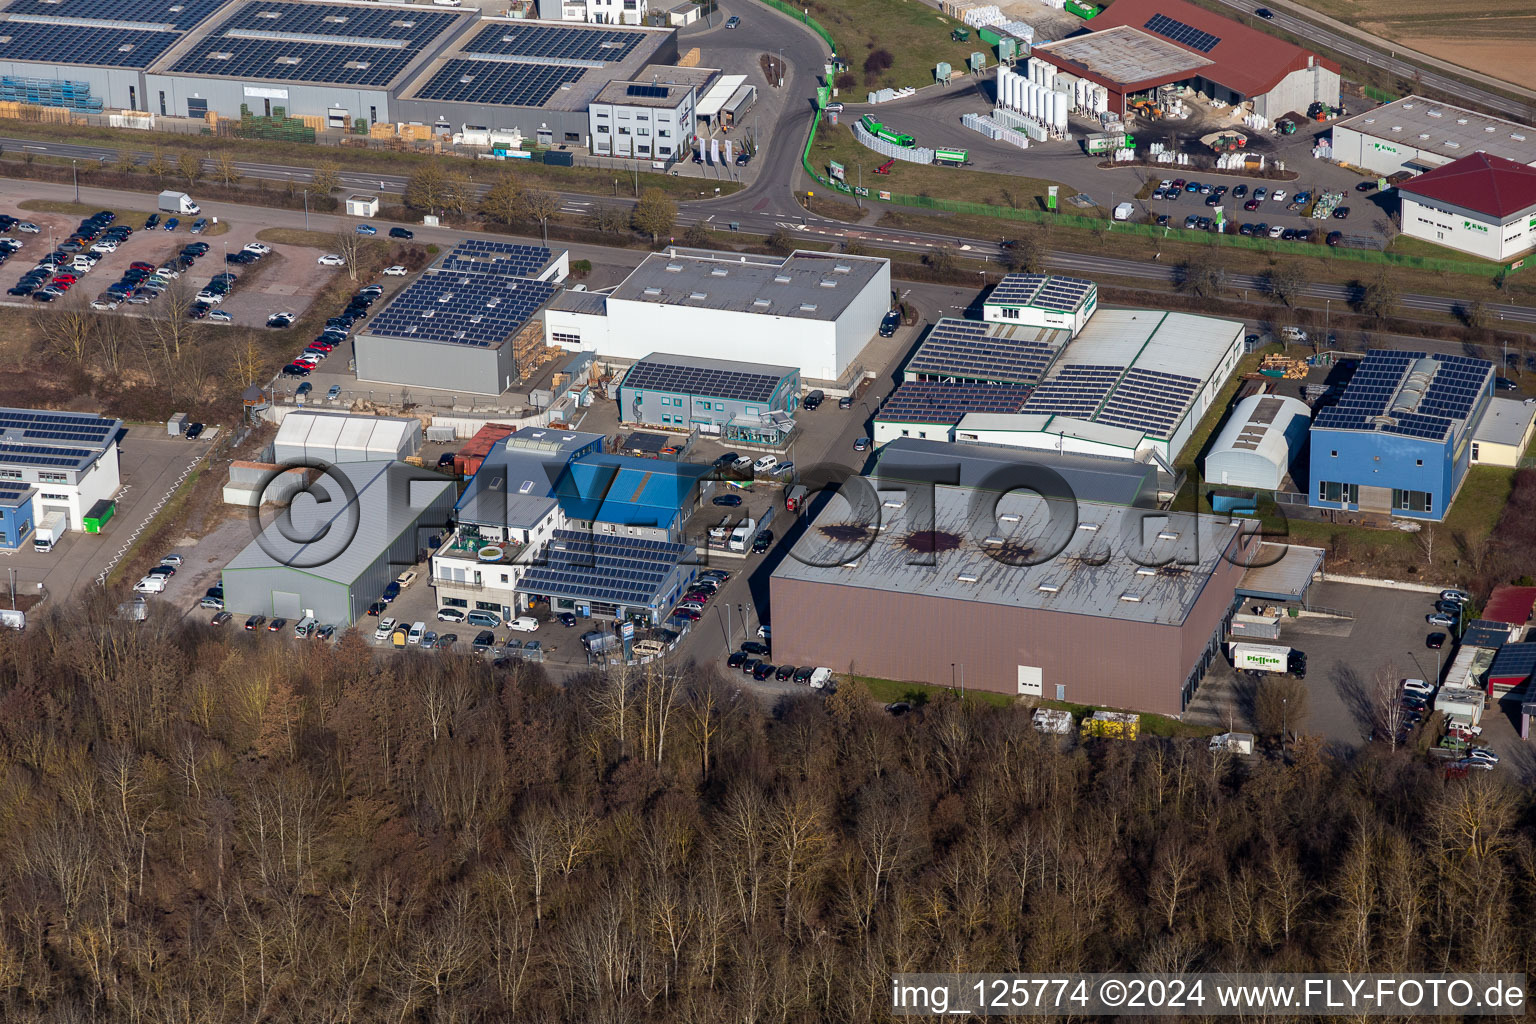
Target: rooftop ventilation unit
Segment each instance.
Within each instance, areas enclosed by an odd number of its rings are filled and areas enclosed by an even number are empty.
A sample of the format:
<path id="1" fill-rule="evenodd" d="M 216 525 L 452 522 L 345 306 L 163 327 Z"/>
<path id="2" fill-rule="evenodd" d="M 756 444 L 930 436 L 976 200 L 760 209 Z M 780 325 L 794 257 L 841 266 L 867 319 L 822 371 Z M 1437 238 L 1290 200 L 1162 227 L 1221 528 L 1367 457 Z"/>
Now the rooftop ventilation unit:
<path id="1" fill-rule="evenodd" d="M 1142 599 L 1141 595 L 1128 592 L 1120 594 L 1119 601 L 1129 603 L 1141 603 Z"/>
<path id="2" fill-rule="evenodd" d="M 682 265 L 678 263 L 668 263 L 665 268 L 667 272 L 678 273 L 683 269 Z"/>
<path id="3" fill-rule="evenodd" d="M 729 272 L 727 267 L 711 267 L 710 275 L 716 277 L 726 277 Z"/>
<path id="4" fill-rule="evenodd" d="M 1432 110 L 1427 112 L 1427 117 L 1440 118 L 1444 116 L 1444 111 Z"/>
<path id="5" fill-rule="evenodd" d="M 706 292 L 695 291 L 690 293 L 689 299 L 697 301 L 705 301 L 708 297 Z"/>
<path id="6" fill-rule="evenodd" d="M 760 297 L 753 300 L 753 306 L 756 308 L 766 308 L 771 305 L 771 300 Z"/>
<path id="7" fill-rule="evenodd" d="M 784 284 L 790 283 L 791 279 L 790 275 L 778 274 L 773 279 L 775 283 Z"/>
<path id="8" fill-rule="evenodd" d="M 813 303 L 802 302 L 799 307 L 800 312 L 813 312 L 817 310 L 817 305 Z"/>
<path id="9" fill-rule="evenodd" d="M 819 282 L 821 288 L 834 288 L 837 286 L 837 282 L 833 279 L 825 278 Z"/>
<path id="10" fill-rule="evenodd" d="M 1042 593 L 1053 594 L 1059 592 L 1061 585 L 1054 583 L 1042 583 L 1037 586 L 1037 590 Z"/>
<path id="11" fill-rule="evenodd" d="M 840 274 L 847 274 L 851 272 L 851 265 L 839 263 L 834 265 L 833 273 Z"/>
<path id="12" fill-rule="evenodd" d="M 956 581 L 963 583 L 974 583 L 978 582 L 978 576 L 968 573 L 961 573 L 956 576 Z"/>
<path id="13" fill-rule="evenodd" d="M 1099 524 L 1090 522 L 1080 523 L 1078 529 L 1081 530 L 1091 532 L 1096 532 L 1099 528 Z"/>

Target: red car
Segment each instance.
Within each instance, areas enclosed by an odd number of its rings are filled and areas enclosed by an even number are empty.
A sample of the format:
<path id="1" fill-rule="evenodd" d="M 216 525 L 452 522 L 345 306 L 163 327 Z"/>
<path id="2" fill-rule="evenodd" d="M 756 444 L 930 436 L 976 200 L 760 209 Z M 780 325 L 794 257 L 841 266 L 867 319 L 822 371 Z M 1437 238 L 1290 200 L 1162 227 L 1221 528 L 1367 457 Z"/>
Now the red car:
<path id="1" fill-rule="evenodd" d="M 696 611 L 689 609 L 680 609 L 675 609 L 672 613 L 672 618 L 685 619 L 691 621 L 696 621 L 700 619 L 700 614 Z"/>
<path id="2" fill-rule="evenodd" d="M 706 588 L 702 588 L 690 591 L 685 594 L 685 600 L 695 601 L 701 604 L 707 603 L 713 595 L 713 591 Z"/>
<path id="3" fill-rule="evenodd" d="M 56 279 L 50 282 L 50 286 L 54 287 L 61 291 L 68 291 L 74 282 L 67 280 Z"/>
<path id="4" fill-rule="evenodd" d="M 328 342 L 320 341 L 313 341 L 309 344 L 308 348 L 328 353 L 334 350 L 334 345 Z"/>
<path id="5" fill-rule="evenodd" d="M 136 261 L 130 264 L 130 269 L 152 272 L 157 269 L 155 264 L 143 261 Z"/>
<path id="6" fill-rule="evenodd" d="M 1255 211 L 1259 209 L 1261 201 L 1257 199 L 1249 199 L 1244 205 L 1244 209 L 1247 211 Z"/>
<path id="7" fill-rule="evenodd" d="M 75 283 L 78 279 L 73 273 L 62 272 L 54 275 L 53 279 L 54 283 L 63 282 Z"/>

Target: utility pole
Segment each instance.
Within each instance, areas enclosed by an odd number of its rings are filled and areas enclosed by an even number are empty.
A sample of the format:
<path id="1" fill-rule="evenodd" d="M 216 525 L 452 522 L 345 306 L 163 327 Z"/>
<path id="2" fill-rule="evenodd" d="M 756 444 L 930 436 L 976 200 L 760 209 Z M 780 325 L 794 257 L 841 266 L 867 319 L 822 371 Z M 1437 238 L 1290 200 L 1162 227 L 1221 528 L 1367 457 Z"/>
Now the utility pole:
<path id="1" fill-rule="evenodd" d="M 80 200 L 78 181 L 77 160 L 72 158 L 71 162 L 74 191 L 74 202 L 78 204 Z"/>
<path id="2" fill-rule="evenodd" d="M 304 222 L 305 230 L 308 230 L 309 224 L 308 197 L 308 190 L 306 187 L 303 192 L 304 212 Z"/>

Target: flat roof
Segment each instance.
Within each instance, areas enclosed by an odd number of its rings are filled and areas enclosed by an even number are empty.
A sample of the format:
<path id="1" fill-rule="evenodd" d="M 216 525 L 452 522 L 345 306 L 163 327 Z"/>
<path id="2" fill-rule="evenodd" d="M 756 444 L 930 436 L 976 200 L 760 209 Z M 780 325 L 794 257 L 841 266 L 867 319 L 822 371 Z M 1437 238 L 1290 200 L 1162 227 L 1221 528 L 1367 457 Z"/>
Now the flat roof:
<path id="1" fill-rule="evenodd" d="M 1031 55 L 1044 57 L 1070 71 L 1086 71 L 1128 87 L 1170 83 L 1199 75 L 1201 69 L 1214 65 L 1214 61 L 1129 25 L 1119 25 L 1100 31 L 1034 47 Z"/>
<path id="2" fill-rule="evenodd" d="M 123 421 L 86 413 L 0 407 L 0 465 L 19 466 L 48 470 L 82 471 L 100 458 L 116 441 L 123 428 Z"/>
<path id="3" fill-rule="evenodd" d="M 904 381 L 882 403 L 872 419 L 878 423 L 910 423 L 955 425 L 964 415 L 973 412 L 1009 413 L 1018 411 L 1030 394 L 1030 386 L 1021 384 L 951 383 Z"/>
<path id="4" fill-rule="evenodd" d="M 688 548 L 677 543 L 569 530 L 557 530 L 519 581 L 516 589 L 523 593 L 594 603 L 654 607 Z"/>
<path id="5" fill-rule="evenodd" d="M 981 432 L 1033 432 L 1064 436 L 1124 448 L 1134 451 L 1146 436 L 1143 431 L 1059 415 L 1022 413 L 1011 414 L 971 413 L 962 418 L 956 426 L 957 431 L 975 430 Z"/>
<path id="6" fill-rule="evenodd" d="M 746 81 L 746 75 L 723 75 L 712 85 L 704 95 L 700 96 L 696 113 L 700 117 L 712 117 L 719 113 L 726 103 Z"/>
<path id="7" fill-rule="evenodd" d="M 767 402 L 784 380 L 798 373 L 797 368 L 713 358 L 684 356 L 666 353 L 652 353 L 636 363 L 627 371 L 620 386 L 734 400 Z"/>
<path id="8" fill-rule="evenodd" d="M 14 0 L 0 11 L 0 60 L 103 67 L 145 68 L 226 4 L 227 0 L 26 0 Z"/>
<path id="9" fill-rule="evenodd" d="M 1473 434 L 1474 441 L 1512 446 L 1519 446 L 1525 439 L 1536 416 L 1536 403 L 1530 404 L 1518 400 L 1503 398 L 1493 398 L 1489 402 L 1483 415 Z"/>
<path id="10" fill-rule="evenodd" d="M 458 520 L 476 525 L 529 529 L 541 522 L 558 504 L 554 496 L 556 484 L 573 452 L 602 439 L 602 435 L 577 431 L 563 431 L 545 427 L 525 427 L 513 431 L 491 444 L 456 505 Z"/>
<path id="11" fill-rule="evenodd" d="M 620 300 L 823 321 L 834 321 L 877 277 L 890 261 L 880 258 L 798 251 L 782 257 L 675 248 L 649 255 L 609 296 L 609 305 Z"/>
<path id="12" fill-rule="evenodd" d="M 676 29 L 507 18 L 481 18 L 412 78 L 401 95 L 402 99 L 473 103 L 483 105 L 584 112 L 609 83 L 636 81 L 645 67 L 657 65 L 657 55 L 676 38 Z"/>
<path id="13" fill-rule="evenodd" d="M 1071 336 L 1067 329 L 998 322 L 987 322 L 945 317 L 935 323 L 904 368 L 906 373 L 940 378 L 1032 384 L 1042 377 L 1059 355 Z"/>
<path id="14" fill-rule="evenodd" d="M 1312 430 L 1340 430 L 1378 432 L 1441 442 L 1460 434 L 1482 398 L 1490 391 L 1496 366 L 1489 361 L 1466 356 L 1415 351 L 1378 349 L 1367 352 L 1350 378 L 1336 403 L 1316 411 Z"/>
<path id="15" fill-rule="evenodd" d="M 1434 154 L 1449 162 L 1479 150 L 1527 165 L 1536 164 L 1536 128 L 1449 104 L 1411 95 L 1336 122 L 1333 128 L 1346 128 L 1372 137 L 1395 142 Z"/>
<path id="16" fill-rule="evenodd" d="M 939 485 L 928 491 L 885 491 L 874 507 L 853 508 L 842 491 L 833 496 L 774 571 L 775 578 L 1172 626 L 1182 625 L 1241 528 L 1229 518 L 1178 513 L 1146 518 L 1145 510 L 1079 500 L 1065 503 L 1017 490 L 997 498 L 966 487 Z"/>
<path id="17" fill-rule="evenodd" d="M 712 471 L 710 466 L 623 455 L 594 454 L 566 465 L 555 487 L 555 494 L 568 518 L 626 525 L 665 528 L 673 523 L 699 485 L 699 481 Z"/>
<path id="18" fill-rule="evenodd" d="M 979 490 L 1004 491 L 1028 481 L 1049 481 L 1041 489 L 1051 494 L 1062 490 L 1084 501 L 1146 508 L 1155 502 L 1157 491 L 1157 469 L 1151 465 L 1119 459 L 971 443 L 958 443 L 916 438 L 896 438 L 880 448 L 873 477 L 880 482 L 931 480 L 936 469 L 944 482 Z"/>
<path id="19" fill-rule="evenodd" d="M 1313 575 L 1322 567 L 1325 551 L 1320 548 L 1266 542 L 1260 544 L 1250 566 L 1245 570 L 1236 591 L 1242 596 L 1280 601 L 1301 601 L 1311 584 Z"/>
<path id="20" fill-rule="evenodd" d="M 590 291 L 578 291 L 567 289 L 558 294 L 549 304 L 549 309 L 593 315 L 606 315 L 607 296 L 603 293 Z"/>
<path id="21" fill-rule="evenodd" d="M 705 88 L 720 72 L 716 69 L 657 64 L 650 64 L 640 69 L 633 79 L 611 81 L 598 92 L 592 102 L 630 106 L 668 108 L 676 107 L 691 90 L 697 91 Z"/>

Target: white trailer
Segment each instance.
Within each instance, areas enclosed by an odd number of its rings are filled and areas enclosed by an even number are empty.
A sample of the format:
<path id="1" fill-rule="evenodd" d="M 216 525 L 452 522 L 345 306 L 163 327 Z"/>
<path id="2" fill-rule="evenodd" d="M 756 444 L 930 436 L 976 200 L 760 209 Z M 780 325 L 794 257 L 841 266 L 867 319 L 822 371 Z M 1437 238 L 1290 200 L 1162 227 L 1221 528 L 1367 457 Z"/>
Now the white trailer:
<path id="1" fill-rule="evenodd" d="M 66 529 L 65 515 L 57 510 L 46 514 L 36 528 L 33 537 L 35 551 L 42 553 L 47 553 L 58 543 Z"/>
<path id="2" fill-rule="evenodd" d="M 1284 673 L 1288 671 L 1291 648 L 1283 646 L 1266 645 L 1244 642 L 1231 642 L 1228 648 L 1235 669 L 1239 670 Z"/>
<path id="3" fill-rule="evenodd" d="M 158 199 L 158 209 L 163 212 L 179 215 L 195 215 L 200 213 L 200 208 L 187 193 L 171 190 L 167 190 L 160 193 Z"/>

